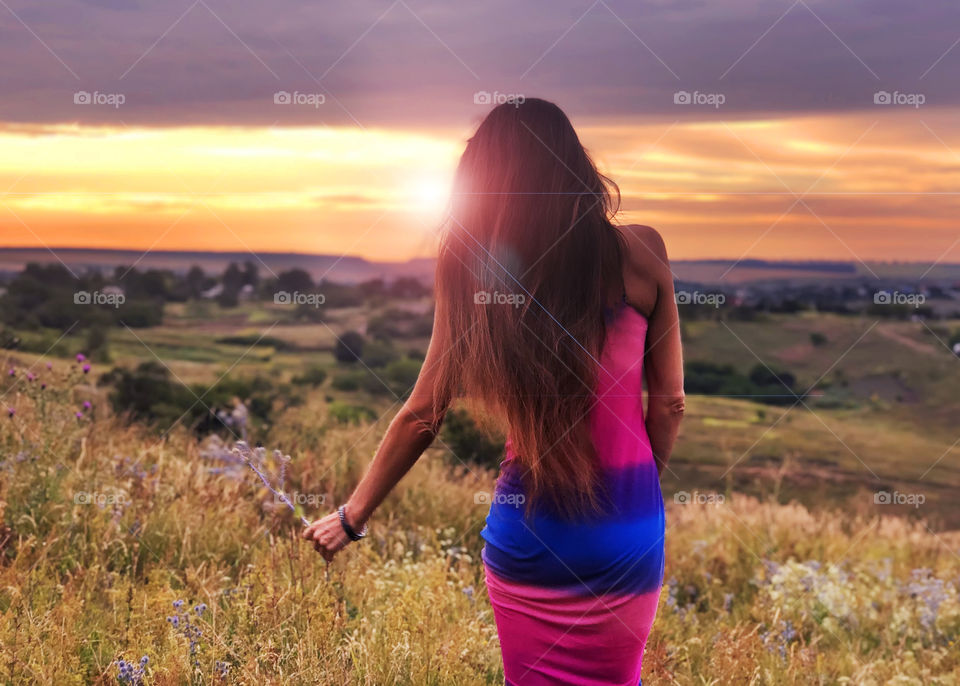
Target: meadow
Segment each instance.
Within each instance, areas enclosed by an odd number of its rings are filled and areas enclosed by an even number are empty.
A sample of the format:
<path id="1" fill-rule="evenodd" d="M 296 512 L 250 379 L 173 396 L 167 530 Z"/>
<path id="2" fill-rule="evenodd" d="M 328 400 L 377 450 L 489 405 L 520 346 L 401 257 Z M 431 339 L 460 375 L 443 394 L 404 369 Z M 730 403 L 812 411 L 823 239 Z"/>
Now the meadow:
<path id="1" fill-rule="evenodd" d="M 480 532 L 496 473 L 481 447 L 497 440 L 443 434 L 376 514 L 368 540 L 348 547 L 330 566 L 298 538 L 301 517 L 317 518 L 342 503 L 362 473 L 404 393 L 403 375 L 377 386 L 362 382 L 426 348 L 422 334 L 394 340 L 395 352 L 372 345 L 360 363 L 337 361 L 336 341 L 379 314 L 359 308 L 336 309 L 314 324 L 284 320 L 282 311 L 251 305 L 222 311 L 211 305 L 169 306 L 162 326 L 111 331 L 108 360 L 78 359 L 86 339 L 80 334 L 49 340 L 53 332 L 24 332 L 26 347 L 50 352 L 3 352 L 0 408 L 0 684 L 502 684 L 497 636 L 483 581 Z M 799 388 L 816 387 L 801 403 L 768 404 L 753 398 L 693 394 L 674 459 L 663 479 L 668 531 L 665 585 L 645 661 L 644 684 L 960 684 L 960 524 L 953 498 L 960 481 L 955 449 L 957 361 L 925 324 L 803 313 L 751 321 L 695 320 L 684 323 L 686 356 L 747 367 L 757 362 L 789 368 Z M 201 409 L 213 400 L 198 389 L 260 374 L 278 386 L 265 420 L 251 419 L 250 442 L 265 445 L 264 468 L 290 498 L 294 512 L 262 485 L 237 452 L 234 430 L 199 431 L 196 424 L 133 419 L 104 378 L 151 360 L 170 370 L 170 383 L 190 390 Z M 922 496 L 923 503 L 882 504 L 878 492 Z"/>

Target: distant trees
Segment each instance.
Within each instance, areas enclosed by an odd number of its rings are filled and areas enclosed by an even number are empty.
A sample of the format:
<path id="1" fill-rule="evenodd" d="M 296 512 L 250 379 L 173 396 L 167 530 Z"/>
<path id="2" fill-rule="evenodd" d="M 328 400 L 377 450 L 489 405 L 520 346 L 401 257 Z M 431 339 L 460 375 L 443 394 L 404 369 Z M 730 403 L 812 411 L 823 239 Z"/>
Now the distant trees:
<path id="1" fill-rule="evenodd" d="M 215 285 L 215 280 L 207 276 L 201 267 L 194 265 L 188 271 L 185 278 L 185 289 L 189 298 L 196 299 L 201 298 L 203 293 Z"/>
<path id="2" fill-rule="evenodd" d="M 135 270 L 117 270 L 110 284 L 98 271 L 75 276 L 62 265 L 29 264 L 7 284 L 7 291 L 0 299 L 0 321 L 9 326 L 25 329 L 51 328 L 63 330 L 126 324 L 131 327 L 153 326 L 161 321 L 167 289 L 167 274 L 156 270 L 140 273 Z"/>
<path id="3" fill-rule="evenodd" d="M 290 293 L 298 292 L 303 293 L 311 293 L 314 289 L 314 283 L 312 278 L 309 273 L 302 269 L 297 268 L 284 271 L 277 275 L 275 291 L 282 291 Z"/>
<path id="4" fill-rule="evenodd" d="M 378 304 L 391 299 L 408 299 L 429 296 L 430 289 L 414 278 L 400 278 L 388 284 L 380 278 L 357 284 L 345 284 L 322 280 L 318 284 L 307 270 L 296 268 L 285 270 L 269 279 L 262 279 L 256 263 L 249 260 L 242 263 L 230 262 L 220 275 L 206 273 L 200 265 L 193 265 L 185 272 L 154 268 L 142 270 L 134 266 L 121 266 L 107 272 L 92 270 L 79 275 L 61 264 L 29 264 L 18 274 L 8 280 L 0 299 L 0 324 L 15 330 L 58 329 L 98 327 L 105 330 L 112 326 L 149 327 L 161 324 L 165 304 L 172 302 L 214 302 L 223 308 L 235 308 L 242 299 L 261 299 L 271 302 L 284 292 L 291 298 L 286 304 L 293 305 L 288 316 L 295 320 L 324 321 L 329 308 L 359 307 L 372 302 Z M 386 340 L 396 337 L 429 337 L 432 315 L 405 312 L 402 308 L 392 308 L 374 320 L 372 337 Z M 13 346 L 18 336 L 13 333 L 5 336 L 3 345 Z"/>
<path id="5" fill-rule="evenodd" d="M 792 373 L 767 367 L 757 363 L 746 376 L 729 364 L 719 364 L 707 361 L 689 361 L 684 366 L 684 389 L 687 394 L 711 395 L 733 397 L 769 404 L 791 404 L 796 402 L 798 397 L 803 397 L 803 392 L 795 389 L 796 379 Z"/>
<path id="6" fill-rule="evenodd" d="M 235 263 L 231 262 L 223 273 L 221 280 L 221 290 L 217 298 L 218 303 L 221 307 L 226 308 L 236 307 L 239 301 L 239 296 L 240 290 L 243 284 L 242 279 L 242 274 L 239 268 Z"/>

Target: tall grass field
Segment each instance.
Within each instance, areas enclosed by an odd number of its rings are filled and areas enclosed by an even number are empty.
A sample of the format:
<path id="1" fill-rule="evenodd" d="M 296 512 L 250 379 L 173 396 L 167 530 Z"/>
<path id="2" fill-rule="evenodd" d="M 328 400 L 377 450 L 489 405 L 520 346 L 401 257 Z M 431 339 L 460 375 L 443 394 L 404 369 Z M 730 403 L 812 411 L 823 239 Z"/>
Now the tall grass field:
<path id="1" fill-rule="evenodd" d="M 69 360 L 25 364 L 9 359 L 0 389 L 0 684 L 419 684 L 454 685 L 503 683 L 498 640 L 483 581 L 480 532 L 496 473 L 451 462 L 442 444 L 430 449 L 376 514 L 367 540 L 351 545 L 329 566 L 299 536 L 302 516 L 315 519 L 344 501 L 373 454 L 388 422 L 333 413 L 322 390 L 281 413 L 264 437 L 264 468 L 278 480 L 296 512 L 277 499 L 239 458 L 232 437 L 199 439 L 180 425 L 164 433 L 118 417 L 92 379 L 102 370 Z M 667 562 L 659 612 L 645 657 L 644 684 L 802 684 L 924 685 L 960 683 L 960 535 L 934 529 L 921 520 L 841 512 L 730 492 L 667 499 Z"/>

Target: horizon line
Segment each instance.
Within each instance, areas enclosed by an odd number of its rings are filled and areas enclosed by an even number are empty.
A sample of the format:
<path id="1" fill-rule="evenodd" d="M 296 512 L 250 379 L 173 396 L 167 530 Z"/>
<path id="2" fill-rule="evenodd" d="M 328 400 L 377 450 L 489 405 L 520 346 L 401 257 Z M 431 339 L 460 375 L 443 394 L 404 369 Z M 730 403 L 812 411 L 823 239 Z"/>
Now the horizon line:
<path id="1" fill-rule="evenodd" d="M 54 253 L 58 251 L 119 253 L 123 252 L 140 253 L 144 259 L 151 254 L 169 255 L 185 253 L 203 255 L 227 255 L 321 257 L 329 257 L 339 259 L 358 259 L 369 263 L 384 264 L 403 264 L 418 260 L 435 260 L 436 256 L 411 257 L 403 260 L 385 260 L 373 259 L 357 254 L 345 254 L 314 252 L 281 252 L 266 250 L 217 250 L 184 248 L 144 250 L 140 248 L 126 247 L 89 247 L 67 246 L 8 246 L 0 245 L 0 251 L 42 251 Z M 748 258 L 736 257 L 671 258 L 672 264 L 698 262 L 718 263 L 731 262 L 739 265 L 761 262 L 788 264 L 800 264 L 811 263 L 845 265 L 854 265 L 860 262 L 867 264 L 928 264 L 927 260 L 879 260 L 827 259 L 820 257 L 780 258 L 756 257 Z M 936 266 L 951 266 L 960 267 L 960 262 L 937 262 Z"/>

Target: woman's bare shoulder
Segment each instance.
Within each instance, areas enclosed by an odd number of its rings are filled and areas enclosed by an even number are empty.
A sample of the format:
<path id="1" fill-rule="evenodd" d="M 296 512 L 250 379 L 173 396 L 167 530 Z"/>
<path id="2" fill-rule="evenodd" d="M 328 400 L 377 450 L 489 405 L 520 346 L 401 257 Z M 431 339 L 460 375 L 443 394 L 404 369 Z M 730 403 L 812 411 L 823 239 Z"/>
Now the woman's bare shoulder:
<path id="1" fill-rule="evenodd" d="M 627 269 L 640 275 L 648 276 L 655 275 L 660 278 L 671 273 L 665 244 L 661 235 L 654 227 L 633 224 L 619 227 L 627 246 L 627 259 L 625 260 Z"/>
<path id="2" fill-rule="evenodd" d="M 625 240 L 626 250 L 623 275 L 627 301 L 649 319 L 655 308 L 661 294 L 672 290 L 672 275 L 664 242 L 658 231 L 652 227 L 639 225 L 618 226 Z"/>

